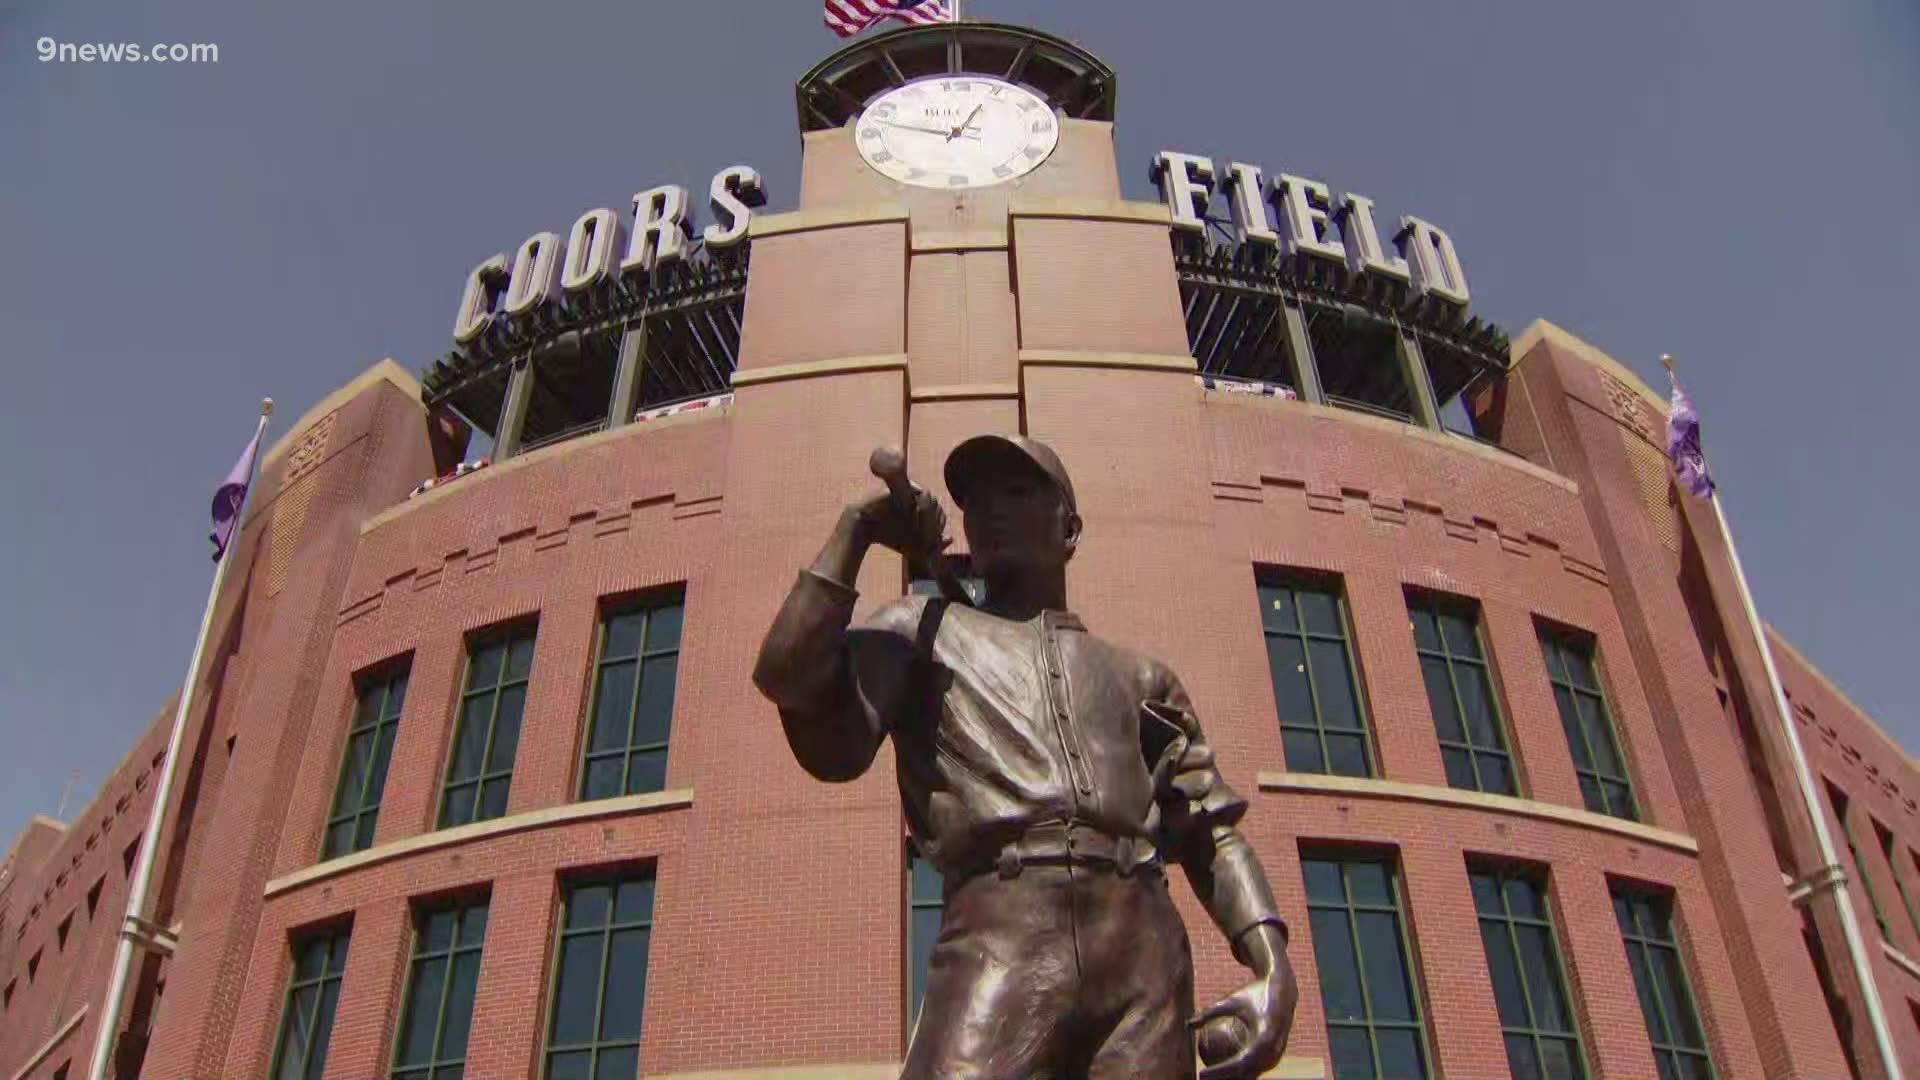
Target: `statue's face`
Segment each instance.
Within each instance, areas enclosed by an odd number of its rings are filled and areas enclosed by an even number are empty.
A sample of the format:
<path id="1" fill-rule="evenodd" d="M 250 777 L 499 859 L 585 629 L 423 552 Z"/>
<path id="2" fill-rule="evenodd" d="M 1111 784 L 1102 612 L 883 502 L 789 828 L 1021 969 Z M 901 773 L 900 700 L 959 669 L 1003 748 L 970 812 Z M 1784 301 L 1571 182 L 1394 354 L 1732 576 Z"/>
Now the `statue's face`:
<path id="1" fill-rule="evenodd" d="M 1011 570 L 1045 571 L 1063 566 L 1072 555 L 1080 533 L 1081 519 L 1068 510 L 1064 498 L 1056 487 L 1035 470 L 1013 467 L 979 478 L 970 493 L 963 521 L 974 573 L 985 578 Z"/>

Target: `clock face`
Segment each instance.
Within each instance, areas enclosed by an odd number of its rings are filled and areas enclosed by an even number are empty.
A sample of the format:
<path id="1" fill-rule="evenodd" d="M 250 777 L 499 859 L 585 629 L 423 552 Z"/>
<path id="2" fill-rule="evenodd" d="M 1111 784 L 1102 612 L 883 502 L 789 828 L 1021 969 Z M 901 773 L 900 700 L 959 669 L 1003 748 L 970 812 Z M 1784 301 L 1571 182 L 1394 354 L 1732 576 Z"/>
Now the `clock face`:
<path id="1" fill-rule="evenodd" d="M 875 99 L 862 113 L 855 127 L 856 142 L 864 159 L 876 170 L 901 183 L 940 189 L 974 188 L 1000 183 L 1026 174 L 1047 158 L 1059 140 L 1059 123 L 1052 109 L 1037 95 L 1011 83 L 981 76 L 961 75 L 921 79 L 895 88 Z"/>

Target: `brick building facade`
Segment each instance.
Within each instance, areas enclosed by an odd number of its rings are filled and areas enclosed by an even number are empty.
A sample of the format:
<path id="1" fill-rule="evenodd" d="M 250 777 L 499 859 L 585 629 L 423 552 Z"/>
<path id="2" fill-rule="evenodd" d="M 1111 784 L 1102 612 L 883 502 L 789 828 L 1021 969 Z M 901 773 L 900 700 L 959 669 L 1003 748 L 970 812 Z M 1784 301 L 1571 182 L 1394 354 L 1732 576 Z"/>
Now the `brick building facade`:
<path id="1" fill-rule="evenodd" d="M 958 193 L 901 186 L 865 167 L 850 126 L 807 123 L 798 208 L 754 217 L 730 401 L 552 442 L 425 493 L 408 492 L 461 456 L 461 425 L 395 363 L 382 362 L 307 411 L 265 457 L 216 617 L 163 845 L 153 917 L 168 939 L 137 968 L 117 1047 L 121 1075 L 144 1078 L 609 1075 L 883 1078 L 902 1058 L 914 1008 L 912 864 L 887 754 L 857 781 L 827 786 L 802 774 L 748 676 L 760 632 L 847 500 L 872 489 L 867 451 L 900 442 L 915 480 L 935 492 L 947 450 L 978 431 L 1024 432 L 1053 444 L 1072 471 L 1088 532 L 1068 572 L 1072 606 L 1095 632 L 1166 659 L 1191 691 L 1289 925 L 1303 992 L 1283 1077 L 1352 1076 L 1363 1058 L 1390 1075 L 1407 1045 L 1427 1076 L 1508 1077 L 1520 1055 L 1564 1056 L 1583 1077 L 1881 1077 L 1781 731 L 1711 515 L 1674 492 L 1660 442 L 1665 400 L 1591 345 L 1537 322 L 1460 399 L 1482 437 L 1445 430 L 1426 408 L 1395 420 L 1333 403 L 1208 388 L 1166 206 L 1121 199 L 1111 122 L 1096 104 L 1061 112 L 1059 147 L 1021 180 Z M 75 1080 L 87 1069 L 130 868 L 166 745 L 169 705 L 81 814 L 28 823 L 0 870 L 0 1079 Z M 1920 1063 L 1920 778 L 1911 759 L 1785 642 L 1772 642 L 1835 837 L 1886 1015 L 1906 1069 Z M 1238 985 L 1239 969 L 1179 880 L 1204 1001 Z M 878 552 L 858 581 L 866 611 L 907 587 L 899 560 Z M 568 965 L 597 964 L 584 1025 Z M 1429 384 L 1390 347 L 1376 362 Z"/>

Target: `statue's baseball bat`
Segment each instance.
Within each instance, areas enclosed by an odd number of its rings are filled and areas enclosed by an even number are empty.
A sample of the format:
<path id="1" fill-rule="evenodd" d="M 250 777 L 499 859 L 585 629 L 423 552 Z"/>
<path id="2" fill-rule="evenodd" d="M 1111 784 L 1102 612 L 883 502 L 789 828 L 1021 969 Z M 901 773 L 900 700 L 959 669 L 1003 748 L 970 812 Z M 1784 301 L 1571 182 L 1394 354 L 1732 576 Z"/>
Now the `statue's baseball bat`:
<path id="1" fill-rule="evenodd" d="M 911 518 L 914 505 L 912 489 L 908 481 L 904 451 L 897 444 L 877 447 L 869 457 L 870 472 L 885 483 L 897 506 Z M 972 606 L 973 600 L 943 555 L 936 551 L 918 553 L 918 561 L 923 563 L 922 570 L 930 572 L 947 601 Z"/>

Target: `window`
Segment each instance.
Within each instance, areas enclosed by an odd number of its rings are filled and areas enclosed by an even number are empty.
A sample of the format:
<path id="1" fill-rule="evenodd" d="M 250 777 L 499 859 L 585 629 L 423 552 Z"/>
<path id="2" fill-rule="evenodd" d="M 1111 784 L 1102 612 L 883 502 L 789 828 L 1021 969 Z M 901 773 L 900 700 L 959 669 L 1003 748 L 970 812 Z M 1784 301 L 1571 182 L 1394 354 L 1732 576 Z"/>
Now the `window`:
<path id="1" fill-rule="evenodd" d="M 1916 931 L 1916 935 L 1920 935 L 1920 914 L 1916 914 L 1914 903 L 1904 880 L 1896 853 L 1894 838 L 1889 830 L 1878 822 L 1874 820 L 1873 825 L 1890 873 L 1894 880 L 1910 922 Z"/>
<path id="2" fill-rule="evenodd" d="M 138 852 L 140 839 L 137 835 L 123 850 L 122 860 L 123 864 L 123 871 L 126 876 L 131 877 L 134 862 Z"/>
<path id="3" fill-rule="evenodd" d="M 0 991 L 0 1008 L 10 1008 L 12 998 L 14 994 L 17 984 L 17 979 L 10 979 L 4 987 L 4 991 Z"/>
<path id="4" fill-rule="evenodd" d="M 1300 306 L 1306 320 L 1310 348 L 1328 404 L 1405 422 L 1415 420 L 1414 393 L 1400 355 L 1399 334 L 1392 324 L 1345 305 L 1331 306 L 1307 302 Z"/>
<path id="5" fill-rule="evenodd" d="M 405 666 L 387 676 L 368 679 L 362 683 L 326 828 L 321 858 L 325 860 L 371 847 L 381 799 L 406 691 L 409 671 Z"/>
<path id="6" fill-rule="evenodd" d="M 459 1080 L 462 1076 L 488 914 L 488 900 L 484 899 L 416 912 L 413 953 L 391 1076 L 392 1080 Z"/>
<path id="7" fill-rule="evenodd" d="M 92 920 L 95 916 L 104 881 L 104 875 L 90 887 L 86 895 L 86 906 L 89 919 Z"/>
<path id="8" fill-rule="evenodd" d="M 443 828 L 503 816 L 506 807 L 534 647 L 534 630 L 528 628 L 471 642 L 438 824 Z"/>
<path id="9" fill-rule="evenodd" d="M 1537 875 L 1508 868 L 1471 867 L 1469 877 L 1510 1066 L 1515 1077 L 1537 1077 L 1543 1080 L 1584 1080 L 1583 1060 L 1559 956 L 1545 887 Z"/>
<path id="10" fill-rule="evenodd" d="M 1258 585 L 1258 596 L 1287 765 L 1293 771 L 1368 777 L 1372 772 L 1364 712 L 1354 679 L 1344 603 L 1337 588 L 1296 581 L 1278 581 Z"/>
<path id="11" fill-rule="evenodd" d="M 51 1080 L 68 1080 L 71 1064 L 71 1059 L 61 1065 L 52 1075 Z"/>
<path id="12" fill-rule="evenodd" d="M 64 951 L 71 929 L 74 913 L 70 912 L 56 928 L 57 944 L 57 951 Z"/>
<path id="13" fill-rule="evenodd" d="M 1616 884 L 1611 891 L 1616 917 L 1624 941 L 1638 997 L 1660 1076 L 1677 1080 L 1711 1080 L 1714 1074 L 1671 924 L 1671 900 L 1666 895 Z"/>
<path id="14" fill-rule="evenodd" d="M 939 933 L 943 910 L 943 878 L 939 870 L 910 844 L 908 854 L 908 918 L 907 922 L 908 1002 L 909 1027 L 916 1021 L 925 989 L 931 951 Z"/>
<path id="15" fill-rule="evenodd" d="M 1397 876 L 1393 862 L 1381 857 L 1302 853 L 1302 866 L 1314 952 L 1327 1022 L 1333 1080 L 1398 1080 L 1427 1077 L 1427 1053 L 1420 1001 L 1401 924 Z"/>
<path id="16" fill-rule="evenodd" d="M 580 798 L 585 800 L 664 790 L 684 603 L 677 597 L 606 613 L 602 619 L 598 637 L 595 681 L 581 777 Z"/>
<path id="17" fill-rule="evenodd" d="M 1827 784 L 1827 792 L 1832 808 L 1839 823 L 1856 873 L 1868 900 L 1881 936 L 1888 943 L 1892 942 L 1891 932 L 1866 865 L 1861 857 L 1849 819 L 1849 801 L 1846 795 L 1833 785 Z"/>
<path id="18" fill-rule="evenodd" d="M 36 978 L 42 955 L 44 950 L 40 949 L 35 951 L 33 955 L 29 958 L 27 968 L 28 979 L 30 984 L 34 982 Z"/>
<path id="19" fill-rule="evenodd" d="M 1501 717 L 1490 676 L 1476 613 L 1471 605 L 1422 594 L 1409 594 L 1408 603 L 1411 626 L 1449 785 L 1454 788 L 1510 795 L 1518 793 Z"/>
<path id="20" fill-rule="evenodd" d="M 325 1068 L 325 1061 L 347 954 L 350 930 L 342 929 L 335 932 L 317 934 L 295 942 L 293 950 L 295 961 L 274 1056 L 272 1080 L 319 1080 Z"/>
<path id="21" fill-rule="evenodd" d="M 1630 820 L 1639 820 L 1631 782 L 1596 673 L 1593 642 L 1541 626 L 1539 634 L 1551 686 L 1572 757 L 1586 809 Z"/>
<path id="22" fill-rule="evenodd" d="M 638 1048 L 644 1001 L 655 882 L 651 874 L 573 885 L 565 889 L 544 1074 L 546 1080 L 631 1080 L 638 1075 Z"/>

